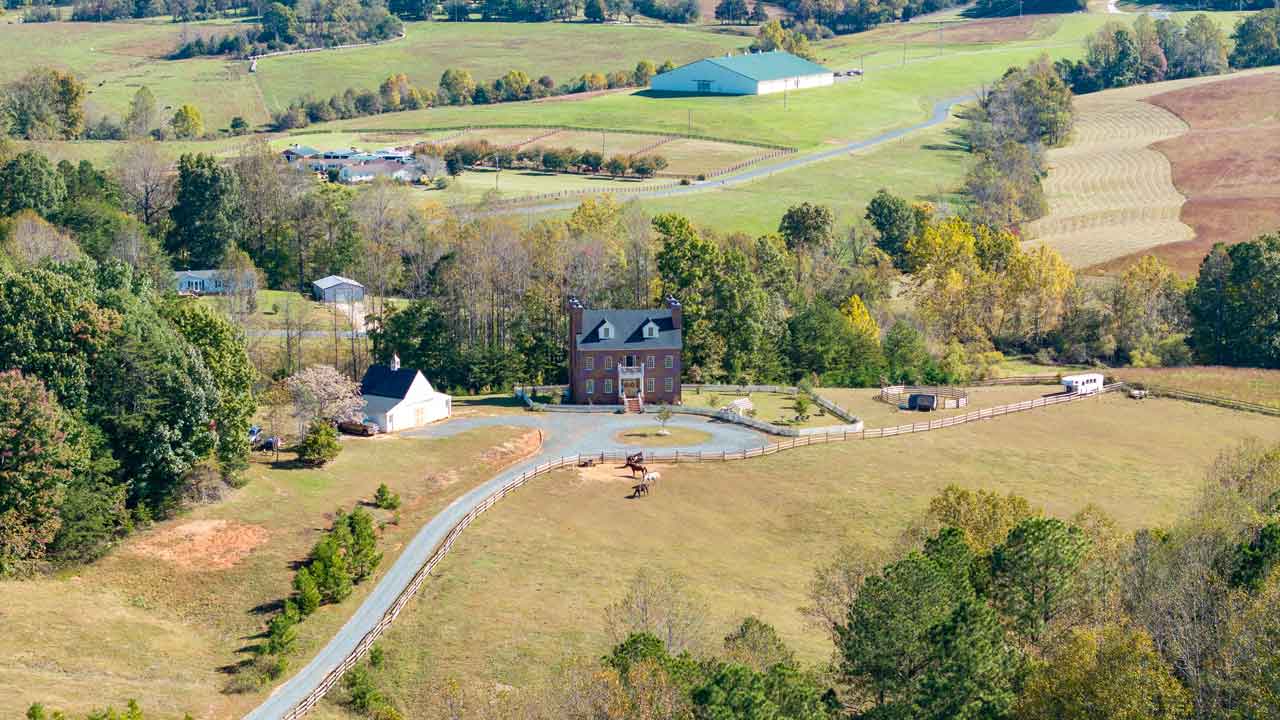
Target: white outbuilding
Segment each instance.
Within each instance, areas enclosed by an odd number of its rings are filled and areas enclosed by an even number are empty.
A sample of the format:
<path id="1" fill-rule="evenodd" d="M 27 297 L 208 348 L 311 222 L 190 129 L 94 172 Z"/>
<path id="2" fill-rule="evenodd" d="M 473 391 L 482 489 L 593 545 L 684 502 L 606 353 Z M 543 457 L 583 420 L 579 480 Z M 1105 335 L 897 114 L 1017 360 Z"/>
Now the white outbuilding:
<path id="1" fill-rule="evenodd" d="M 761 95 L 799 89 L 829 86 L 834 83 L 834 71 L 784 51 L 772 51 L 707 58 L 693 62 L 656 76 L 651 81 L 651 89 L 657 92 L 738 95 Z"/>
<path id="2" fill-rule="evenodd" d="M 393 357 L 389 365 L 376 364 L 369 367 L 361 381 L 361 393 L 365 401 L 365 419 L 377 424 L 382 432 L 395 432 L 421 427 L 451 416 L 451 397 L 434 389 L 426 378 L 418 370 L 400 367 L 399 357 Z"/>
<path id="3" fill-rule="evenodd" d="M 1062 377 L 1061 382 L 1067 393 L 1080 395 L 1100 392 L 1105 384 L 1105 377 L 1100 373 L 1082 373 L 1084 374 L 1071 375 Z"/>

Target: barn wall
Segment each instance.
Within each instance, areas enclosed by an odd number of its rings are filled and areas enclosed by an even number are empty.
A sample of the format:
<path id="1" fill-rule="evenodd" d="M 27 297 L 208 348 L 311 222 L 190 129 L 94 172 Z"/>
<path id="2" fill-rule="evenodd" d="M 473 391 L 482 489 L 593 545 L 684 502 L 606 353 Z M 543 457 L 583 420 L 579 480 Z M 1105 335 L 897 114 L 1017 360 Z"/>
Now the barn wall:
<path id="1" fill-rule="evenodd" d="M 756 81 L 728 70 L 711 62 L 699 61 L 656 76 L 651 83 L 653 91 L 666 92 L 699 93 L 698 81 L 705 80 L 711 83 L 709 92 L 717 94 L 744 95 L 756 94 Z"/>
<path id="2" fill-rule="evenodd" d="M 834 81 L 832 72 L 811 75 L 759 82 L 759 94 L 768 94 L 781 92 L 785 89 L 793 90 L 827 86 L 833 85 Z"/>

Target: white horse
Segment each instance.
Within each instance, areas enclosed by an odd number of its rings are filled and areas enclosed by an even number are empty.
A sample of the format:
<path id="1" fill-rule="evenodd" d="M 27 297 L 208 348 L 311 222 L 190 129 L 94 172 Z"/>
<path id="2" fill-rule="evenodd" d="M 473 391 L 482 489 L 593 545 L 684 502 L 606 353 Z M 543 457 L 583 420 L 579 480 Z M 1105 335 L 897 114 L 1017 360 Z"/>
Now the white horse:
<path id="1" fill-rule="evenodd" d="M 643 477 L 643 481 L 645 484 L 654 483 L 660 479 L 660 473 L 656 471 L 648 471 Z"/>

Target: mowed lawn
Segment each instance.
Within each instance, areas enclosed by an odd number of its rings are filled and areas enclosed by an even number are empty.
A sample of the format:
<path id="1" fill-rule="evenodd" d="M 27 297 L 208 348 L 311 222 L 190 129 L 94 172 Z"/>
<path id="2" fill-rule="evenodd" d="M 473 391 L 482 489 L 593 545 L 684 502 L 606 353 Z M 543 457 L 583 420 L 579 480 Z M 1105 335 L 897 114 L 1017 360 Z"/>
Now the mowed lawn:
<path id="1" fill-rule="evenodd" d="M 537 686 L 565 656 L 600 657 L 610 645 L 603 632 L 603 609 L 623 595 L 626 582 L 640 569 L 683 574 L 710 611 L 705 641 L 712 646 L 745 615 L 754 614 L 773 625 L 806 663 L 829 658 L 831 645 L 800 613 L 814 568 L 845 542 L 879 550 L 891 547 L 937 491 L 948 484 L 1022 494 L 1050 514 L 1066 517 L 1093 501 L 1129 530 L 1169 523 L 1188 510 L 1201 485 L 1204 469 L 1220 451 L 1251 435 L 1272 442 L 1280 440 L 1280 424 L 1271 418 L 1168 400 L 1137 402 L 1117 396 L 1036 411 L 933 433 L 809 448 L 739 463 L 658 467 L 664 478 L 653 494 L 642 500 L 626 500 L 631 484 L 614 470 L 565 472 L 538 480 L 507 498 L 473 524 L 384 639 L 389 668 L 381 672 L 406 717 L 418 717 L 431 698 L 433 683 L 452 678 L 484 688 Z M 346 717 L 345 711 L 328 701 L 316 717 Z"/>
<path id="2" fill-rule="evenodd" d="M 898 195 L 940 203 L 957 199 L 953 192 L 962 182 L 969 155 L 953 143 L 949 131 L 959 124 L 954 119 L 941 126 L 863 151 L 844 155 L 799 169 L 767 176 L 745 184 L 715 188 L 682 197 L 647 199 L 640 202 L 652 213 L 675 212 L 693 218 L 696 223 L 725 232 L 740 231 L 758 235 L 777 231 L 779 221 L 790 206 L 806 200 L 831 207 L 840 225 L 850 224 L 862 216 L 867 204 L 879 189 L 884 188 Z"/>
<path id="3" fill-rule="evenodd" d="M 237 718 L 262 698 L 262 692 L 237 695 L 223 692 L 233 678 L 219 669 L 251 657 L 246 650 L 257 643 L 274 603 L 290 594 L 293 563 L 304 559 L 339 507 L 349 511 L 359 502 L 368 501 L 383 481 L 402 496 L 399 523 L 386 525 L 379 542 L 385 570 L 420 526 L 448 503 L 537 445 L 528 430 L 494 427 L 445 439 L 345 438 L 342 456 L 322 469 L 273 469 L 267 456 L 257 456 L 249 472 L 250 483 L 220 503 L 205 506 L 134 535 L 105 558 L 89 566 L 30 581 L 0 582 L 0 716 L 19 717 L 35 701 L 79 715 L 110 703 L 119 708 L 135 697 L 152 717 L 175 720 L 188 712 L 202 720 Z M 374 585 L 376 578 L 361 585 L 347 602 L 323 608 L 299 627 L 299 651 L 290 659 L 296 669 L 336 631 Z M 378 521 L 395 522 L 393 513 L 371 508 Z"/>
<path id="4" fill-rule="evenodd" d="M 1280 409 L 1280 370 L 1207 366 L 1191 367 L 1149 368 L 1124 368 L 1111 372 L 1122 381 L 1146 383 L 1158 386 L 1266 405 Z"/>

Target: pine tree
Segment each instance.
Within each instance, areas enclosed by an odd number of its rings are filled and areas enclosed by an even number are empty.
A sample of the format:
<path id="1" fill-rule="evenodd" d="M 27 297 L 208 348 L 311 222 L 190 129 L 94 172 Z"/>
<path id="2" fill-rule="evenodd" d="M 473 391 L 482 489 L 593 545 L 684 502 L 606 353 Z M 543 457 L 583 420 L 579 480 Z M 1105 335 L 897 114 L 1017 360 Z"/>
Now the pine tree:
<path id="1" fill-rule="evenodd" d="M 295 574 L 293 586 L 297 596 L 297 607 L 300 614 L 305 617 L 313 613 L 319 606 L 322 600 L 320 592 L 309 568 L 304 566 Z"/>

